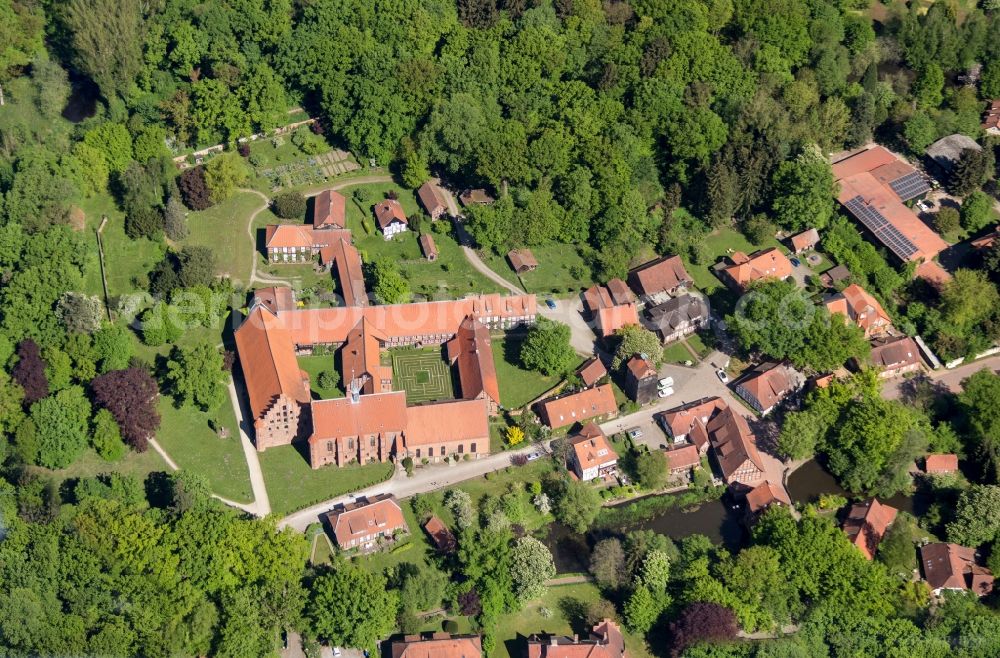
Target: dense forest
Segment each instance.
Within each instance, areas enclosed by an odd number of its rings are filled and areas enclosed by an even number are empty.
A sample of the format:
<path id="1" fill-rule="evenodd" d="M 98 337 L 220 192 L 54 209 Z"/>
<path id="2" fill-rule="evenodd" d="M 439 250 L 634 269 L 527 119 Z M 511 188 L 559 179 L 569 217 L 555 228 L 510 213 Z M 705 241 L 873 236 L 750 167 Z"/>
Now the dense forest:
<path id="1" fill-rule="evenodd" d="M 390 171 L 412 189 L 434 174 L 459 187 L 487 187 L 498 203 L 469 209 L 468 231 L 484 251 L 563 242 L 582 254 L 594 281 L 624 276 L 640 251 L 679 255 L 706 266 L 705 238 L 715 229 L 731 226 L 750 238 L 811 227 L 826 229 L 825 251 L 851 270 L 913 334 L 919 330 L 945 359 L 975 354 L 1000 339 L 1000 243 L 938 293 L 870 244 L 836 207 L 828 154 L 878 141 L 917 159 L 935 139 L 957 132 L 980 140 L 984 101 L 1000 96 L 1000 2 L 959 0 L 457 0 L 57 0 L 0 0 L 0 580 L 0 651 L 6 655 L 264 656 L 276 654 L 284 631 L 303 631 L 310 653 L 318 641 L 374 649 L 377 639 L 414 626 L 415 613 L 440 606 L 461 611 L 496 647 L 495 622 L 536 593 L 548 564 L 517 526 L 543 491 L 455 503 L 448 519 L 461 519 L 458 556 L 419 574 L 397 569 L 371 572 L 353 562 L 315 568 L 303 537 L 221 506 L 204 480 L 188 473 L 119 474 L 122 455 L 144 453 L 163 422 L 156 399 L 209 414 L 227 400 L 224 381 L 234 355 L 218 348 L 220 320 L 242 304 L 243 283 L 217 277 L 213 249 L 183 245 L 187 214 L 224 202 L 248 177 L 240 140 L 282 126 L 298 106 L 319 121 L 294 139 L 336 146 Z M 907 404 L 885 402 L 866 374 L 808 397 L 776 441 L 790 458 L 825 454 L 836 476 L 854 493 L 903 490 L 913 458 L 929 447 L 976 457 L 979 484 L 939 481 L 928 518 L 896 523 L 876 561 L 861 558 L 822 509 L 768 511 L 742 550 L 732 552 L 697 536 L 675 544 L 663 536 L 633 533 L 596 543 L 590 563 L 605 602 L 657 656 L 994 656 L 1000 653 L 996 600 L 949 595 L 937 603 L 909 576 L 917 566 L 913 545 L 929 533 L 983 548 L 1000 572 L 1000 377 L 983 372 L 957 397 L 920 389 Z M 96 296 L 84 279 L 96 269 L 95 218 L 83 219 L 81 205 L 121 214 L 128 239 L 155 244 L 156 263 L 121 284 L 135 295 Z M 756 349 L 822 371 L 867 348 L 837 330 L 808 336 L 739 336 Z M 968 199 L 952 222 L 972 234 L 993 222 L 995 144 L 987 138 L 983 159 L 965 164 L 955 191 Z M 542 483 L 560 521 L 593 523 L 600 502 L 554 470 Z M 216 333 L 179 345 L 180 329 L 162 318 L 187 303 L 188 327 Z M 705 645 L 700 640 L 732 639 L 736 630 L 776 632 L 792 625 L 789 638 Z M 226 151 L 181 173 L 172 158 L 195 162 L 191 151 L 218 144 Z M 102 460 L 99 476 L 67 473 L 86 452 Z M 856 445 L 843 440 L 872 428 L 886 441 Z M 959 80 L 976 64 L 982 65 L 978 87 Z"/>

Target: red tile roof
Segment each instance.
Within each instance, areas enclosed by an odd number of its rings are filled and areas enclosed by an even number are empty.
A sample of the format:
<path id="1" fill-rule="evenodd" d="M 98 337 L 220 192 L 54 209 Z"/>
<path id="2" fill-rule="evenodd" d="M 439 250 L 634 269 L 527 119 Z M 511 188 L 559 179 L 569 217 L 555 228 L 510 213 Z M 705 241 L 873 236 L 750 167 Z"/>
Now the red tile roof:
<path id="1" fill-rule="evenodd" d="M 630 271 L 628 275 L 628 284 L 640 295 L 653 295 L 663 292 L 671 292 L 679 287 L 691 285 L 693 280 L 686 270 L 679 256 L 674 255 L 662 257 L 639 266 Z"/>
<path id="2" fill-rule="evenodd" d="M 351 241 L 351 232 L 347 230 L 330 229 L 318 230 L 309 225 L 295 224 L 266 225 L 265 232 L 265 249 L 291 248 L 308 249 L 318 249 L 330 245 L 339 240 Z"/>
<path id="3" fill-rule="evenodd" d="M 430 639 L 421 639 L 420 636 L 412 635 L 405 636 L 403 641 L 393 641 L 391 658 L 482 658 L 481 639 L 479 635 L 454 636 L 444 633 L 434 633 Z"/>
<path id="4" fill-rule="evenodd" d="M 817 229 L 811 228 L 796 235 L 792 236 L 790 240 L 793 250 L 797 253 L 814 247 L 819 241 L 819 235 Z"/>
<path id="5" fill-rule="evenodd" d="M 413 406 L 406 409 L 407 420 L 404 434 L 406 448 L 426 445 L 435 446 L 440 444 L 460 441 L 477 440 L 489 441 L 489 418 L 486 400 L 457 400 Z"/>
<path id="6" fill-rule="evenodd" d="M 633 377 L 640 380 L 645 378 L 657 376 L 657 371 L 651 362 L 639 355 L 635 355 L 628 360 L 626 367 Z"/>
<path id="7" fill-rule="evenodd" d="M 586 639 L 554 636 L 544 637 L 534 636 L 528 637 L 528 658 L 627 658 L 624 639 L 620 629 L 611 619 L 605 619 L 593 627 L 590 637 Z"/>
<path id="8" fill-rule="evenodd" d="M 463 320 L 454 336 L 446 345 L 449 361 L 457 363 L 462 398 L 473 399 L 484 395 L 496 404 L 500 404 L 500 393 L 490 337 L 489 329 L 484 325 L 470 316 Z"/>
<path id="9" fill-rule="evenodd" d="M 769 410 L 779 403 L 793 391 L 794 385 L 786 366 L 776 363 L 765 363 L 754 367 L 746 377 L 737 383 L 737 390 L 743 389 L 758 402 L 762 410 Z"/>
<path id="10" fill-rule="evenodd" d="M 887 370 L 893 370 L 920 363 L 920 357 L 918 347 L 912 338 L 903 336 L 890 340 L 872 342 L 871 359 L 874 365 Z"/>
<path id="11" fill-rule="evenodd" d="M 592 314 L 598 313 L 599 309 L 612 307 L 614 303 L 611 297 L 610 291 L 604 286 L 600 285 L 594 285 L 587 289 L 583 293 L 583 301 L 585 310 Z"/>
<path id="12" fill-rule="evenodd" d="M 700 464 L 700 453 L 697 446 L 693 444 L 686 444 L 682 446 L 665 451 L 669 470 L 673 472 L 697 466 Z"/>
<path id="13" fill-rule="evenodd" d="M 792 275 L 792 265 L 788 258 L 776 248 L 771 248 L 758 251 L 748 256 L 741 252 L 735 252 L 731 257 L 732 264 L 722 269 L 738 286 L 745 289 L 752 282 L 767 278 L 784 279 Z"/>
<path id="14" fill-rule="evenodd" d="M 954 454 L 929 454 L 925 459 L 925 472 L 929 474 L 934 474 L 955 473 L 958 469 L 958 456 Z"/>
<path id="15" fill-rule="evenodd" d="M 711 444 L 715 451 L 721 469 L 725 479 L 732 477 L 746 461 L 750 461 L 762 473 L 765 468 L 757 448 L 755 438 L 750 429 L 745 418 L 727 405 L 711 419 L 706 426 Z"/>
<path id="16" fill-rule="evenodd" d="M 931 543 L 920 547 L 921 563 L 925 579 L 933 590 L 944 589 L 971 590 L 979 597 L 991 592 L 994 578 L 990 570 L 978 564 L 975 549 L 952 544 L 940 543 Z"/>
<path id="17" fill-rule="evenodd" d="M 867 559 L 872 560 L 881 541 L 888 527 L 892 524 L 898 513 L 896 508 L 882 504 L 877 499 L 873 498 L 864 502 L 858 503 L 852 506 L 842 526 L 849 539 L 860 549 Z"/>
<path id="18" fill-rule="evenodd" d="M 352 541 L 360 540 L 377 532 L 390 535 L 397 529 L 408 530 L 401 508 L 395 498 L 388 496 L 343 506 L 342 510 L 334 510 L 326 516 L 339 546 L 346 546 Z"/>
<path id="19" fill-rule="evenodd" d="M 870 294 L 860 286 L 852 283 L 841 292 L 831 296 L 824 303 L 830 313 L 843 315 L 852 323 L 864 330 L 866 337 L 884 333 L 891 325 L 891 320 L 879 302 Z"/>
<path id="20" fill-rule="evenodd" d="M 315 197 L 314 204 L 312 223 L 315 228 L 327 228 L 346 229 L 346 198 L 338 192 L 331 190 L 325 190 Z"/>
<path id="21" fill-rule="evenodd" d="M 293 291 L 290 287 L 278 286 L 277 287 L 261 288 L 254 291 L 254 301 L 262 304 L 273 313 L 290 310 L 296 308 Z"/>
<path id="22" fill-rule="evenodd" d="M 697 423 L 705 424 L 717 412 L 727 406 L 721 398 L 711 397 L 697 400 L 666 411 L 661 415 L 664 421 L 670 428 L 672 437 L 684 436 L 690 433 Z"/>
<path id="23" fill-rule="evenodd" d="M 591 422 L 586 425 L 574 436 L 569 438 L 576 457 L 576 463 L 580 465 L 581 470 L 585 471 L 590 468 L 597 467 L 617 461 L 618 455 L 612 448 L 605 434 L 595 423 Z"/>
<path id="24" fill-rule="evenodd" d="M 940 289 L 954 277 L 936 261 L 930 260 L 922 262 L 918 265 L 914 272 L 915 278 L 920 278 L 926 281 L 936 288 Z"/>
<path id="25" fill-rule="evenodd" d="M 995 131 L 1000 129 L 1000 100 L 992 100 L 990 105 L 987 110 L 985 118 L 982 125 L 982 128 L 987 131 L 991 130 Z"/>
<path id="26" fill-rule="evenodd" d="M 349 437 L 401 432 L 407 428 L 406 394 L 403 390 L 383 393 L 359 396 L 356 403 L 350 397 L 311 401 L 313 432 L 309 439 L 310 444 L 320 441 Z"/>
<path id="27" fill-rule="evenodd" d="M 613 303 L 617 305 L 627 304 L 635 302 L 635 296 L 629 288 L 625 281 L 617 278 L 613 278 L 608 281 L 606 285 L 611 297 Z"/>
<path id="28" fill-rule="evenodd" d="M 428 534 L 438 551 L 448 553 L 453 552 L 457 546 L 457 541 L 454 535 L 438 516 L 432 516 L 424 525 L 424 529 Z"/>
<path id="29" fill-rule="evenodd" d="M 281 394 L 304 404 L 310 400 L 310 393 L 306 377 L 298 365 L 290 335 L 276 316 L 262 305 L 256 305 L 251 310 L 248 317 L 236 330 L 234 335 L 242 367 L 251 409 L 255 420 L 261 419 L 266 411 Z"/>
<path id="30" fill-rule="evenodd" d="M 511 250 L 508 254 L 508 258 L 514 271 L 519 274 L 537 268 L 539 263 L 529 248 Z"/>
<path id="31" fill-rule="evenodd" d="M 432 236 L 429 234 L 425 233 L 420 235 L 419 242 L 422 252 L 427 259 L 432 260 L 436 259 L 438 257 L 439 253 Z"/>
<path id="32" fill-rule="evenodd" d="M 386 342 L 386 337 L 366 319 L 363 319 L 350 331 L 341 352 L 342 377 L 345 387 L 349 387 L 353 381 L 368 378 L 363 383 L 363 392 L 368 394 L 388 392 L 392 386 L 383 387 L 382 381 L 392 381 L 392 367 L 381 365 L 380 346 Z"/>
<path id="33" fill-rule="evenodd" d="M 385 199 L 374 206 L 374 213 L 379 226 L 383 231 L 391 224 L 395 222 L 408 223 L 407 218 L 399 201 L 394 199 Z"/>
<path id="34" fill-rule="evenodd" d="M 418 190 L 417 195 L 421 203 L 431 217 L 447 210 L 447 206 L 440 189 L 430 181 L 426 181 Z"/>
<path id="35" fill-rule="evenodd" d="M 839 180 L 860 173 L 873 171 L 881 167 L 898 161 L 895 155 L 883 147 L 877 146 L 860 152 L 833 164 L 831 168 L 835 179 Z"/>
<path id="36" fill-rule="evenodd" d="M 635 304 L 627 304 L 602 308 L 598 312 L 598 321 L 601 336 L 606 337 L 610 336 L 620 329 L 626 326 L 635 325 L 639 324 L 639 320 L 637 308 Z"/>
<path id="37" fill-rule="evenodd" d="M 560 428 L 618 411 L 611 385 L 605 384 L 561 397 L 544 400 L 539 403 L 539 409 L 542 420 L 552 428 Z"/>
<path id="38" fill-rule="evenodd" d="M 592 386 L 600 379 L 608 374 L 606 368 L 601 360 L 596 357 L 591 357 L 577 372 L 585 386 Z"/>
<path id="39" fill-rule="evenodd" d="M 750 512 L 757 513 L 762 511 L 774 504 L 783 504 L 791 507 L 791 502 L 789 497 L 783 486 L 769 481 L 765 481 L 755 487 L 746 494 L 746 499 Z"/>
<path id="40" fill-rule="evenodd" d="M 337 266 L 337 278 L 346 306 L 367 306 L 367 293 L 365 286 L 360 255 L 357 249 L 346 240 L 335 240 L 330 246 L 321 249 L 320 254 L 321 264 L 327 265 L 332 262 Z"/>

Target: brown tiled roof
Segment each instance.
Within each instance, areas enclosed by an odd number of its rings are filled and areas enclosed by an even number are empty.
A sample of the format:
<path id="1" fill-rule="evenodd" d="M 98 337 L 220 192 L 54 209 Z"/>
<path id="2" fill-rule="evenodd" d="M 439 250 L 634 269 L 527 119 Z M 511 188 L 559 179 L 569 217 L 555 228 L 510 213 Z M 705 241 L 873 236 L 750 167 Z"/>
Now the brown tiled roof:
<path id="1" fill-rule="evenodd" d="M 424 528 L 433 542 L 438 551 L 449 553 L 454 551 L 457 545 L 456 537 L 438 516 L 432 516 L 425 524 Z"/>
<path id="2" fill-rule="evenodd" d="M 726 408 L 726 404 L 719 396 L 700 399 L 665 411 L 662 416 L 664 420 L 670 428 L 673 436 L 687 435 L 697 423 L 706 423 L 720 410 Z"/>
<path id="3" fill-rule="evenodd" d="M 888 527 L 892 524 L 898 513 L 897 509 L 890 506 L 881 504 L 877 499 L 873 498 L 866 501 L 852 506 L 842 526 L 849 539 L 860 549 L 867 559 L 873 559 L 878 546 L 882 539 Z"/>
<path id="4" fill-rule="evenodd" d="M 834 176 L 837 180 L 861 173 L 874 171 L 880 167 L 899 161 L 892 153 L 883 147 L 876 146 L 834 163 L 831 168 Z"/>
<path id="5" fill-rule="evenodd" d="M 762 472 L 765 468 L 756 446 L 755 437 L 751 432 L 746 420 L 743 416 L 728 406 L 713 417 L 706 426 L 710 441 L 716 453 L 723 474 L 727 478 L 734 474 L 745 461 L 749 460 Z"/>
<path id="6" fill-rule="evenodd" d="M 841 292 L 831 296 L 824 303 L 830 313 L 844 315 L 851 322 L 865 331 L 866 336 L 885 330 L 891 325 L 891 319 L 877 300 L 859 285 L 851 284 Z"/>
<path id="7" fill-rule="evenodd" d="M 350 397 L 311 401 L 313 432 L 309 439 L 310 444 L 320 441 L 348 437 L 401 432 L 407 428 L 407 417 L 406 398 L 404 390 L 359 396 L 356 403 Z"/>
<path id="8" fill-rule="evenodd" d="M 599 285 L 594 285 L 587 289 L 583 293 L 583 301 L 585 309 L 592 314 L 596 314 L 600 309 L 612 307 L 614 304 L 612 300 L 610 292 L 605 286 Z"/>
<path id="9" fill-rule="evenodd" d="M 958 456 L 955 454 L 929 454 L 925 459 L 925 472 L 929 474 L 936 473 L 952 473 L 958 471 Z"/>
<path id="10" fill-rule="evenodd" d="M 523 270 L 536 268 L 539 263 L 529 248 L 511 250 L 508 254 L 508 258 L 514 271 L 519 273 Z"/>
<path id="11" fill-rule="evenodd" d="M 975 549 L 952 544 L 940 543 L 931 543 L 920 547 L 921 563 L 925 579 L 932 589 L 969 589 L 979 596 L 991 592 L 993 583 L 993 574 L 987 569 L 977 564 Z"/>
<path id="12" fill-rule="evenodd" d="M 486 400 L 459 400 L 413 406 L 406 409 L 407 419 L 405 433 L 405 443 L 407 447 L 428 445 L 435 446 L 442 443 L 471 440 L 489 440 L 489 419 Z"/>
<path id="13" fill-rule="evenodd" d="M 361 258 L 357 248 L 344 239 L 334 241 L 330 246 L 321 249 L 320 254 L 321 263 L 327 265 L 332 262 L 336 263 L 338 281 L 346 306 L 367 306 L 367 293 L 365 287 Z"/>
<path id="14" fill-rule="evenodd" d="M 468 189 L 461 193 L 459 198 L 463 206 L 468 206 L 472 204 L 491 204 L 496 200 L 487 193 L 485 189 L 481 188 L 477 188 L 475 189 Z"/>
<path id="15" fill-rule="evenodd" d="M 262 304 L 273 313 L 295 309 L 296 307 L 293 290 L 285 286 L 276 286 L 278 287 L 261 288 L 254 291 L 254 301 Z"/>
<path id="16" fill-rule="evenodd" d="M 936 288 L 941 289 L 943 285 L 952 280 L 952 274 L 945 269 L 937 261 L 929 260 L 920 263 L 915 270 L 914 274 L 916 278 L 920 278 L 926 281 Z"/>
<path id="17" fill-rule="evenodd" d="M 386 392 L 392 388 L 383 389 L 382 380 L 391 380 L 392 374 L 391 367 L 381 365 L 380 348 L 387 338 L 366 319 L 363 319 L 351 330 L 341 351 L 342 380 L 347 387 L 353 380 L 367 375 L 370 379 L 364 385 L 364 393 L 377 393 Z"/>
<path id="18" fill-rule="evenodd" d="M 439 253 L 432 236 L 430 234 L 424 233 L 419 237 L 419 242 L 423 254 L 427 259 L 436 258 L 439 254 Z"/>
<path id="19" fill-rule="evenodd" d="M 447 210 L 446 203 L 438 187 L 430 181 L 426 181 L 418 190 L 417 194 L 420 201 L 427 212 L 432 215 L 436 212 Z"/>
<path id="20" fill-rule="evenodd" d="M 577 372 L 585 386 L 591 386 L 600 379 L 608 374 L 606 368 L 601 360 L 597 357 L 591 357 Z"/>
<path id="21" fill-rule="evenodd" d="M 767 278 L 785 279 L 792 274 L 792 266 L 788 258 L 776 248 L 771 248 L 758 251 L 748 255 L 736 251 L 731 257 L 732 264 L 722 269 L 741 287 L 745 288 L 752 282 Z"/>
<path id="22" fill-rule="evenodd" d="M 657 372 L 652 363 L 646 359 L 639 355 L 635 355 L 628 360 L 626 367 L 633 377 L 640 380 L 645 378 L 657 376 Z"/>
<path id="23" fill-rule="evenodd" d="M 544 400 L 539 403 L 542 418 L 553 428 L 560 428 L 616 411 L 617 407 L 611 385 L 606 384 L 561 397 Z"/>
<path id="24" fill-rule="evenodd" d="M 341 509 L 335 509 L 326 515 L 327 520 L 334 533 L 338 545 L 343 546 L 352 541 L 380 531 L 386 534 L 391 534 L 397 529 L 408 529 L 398 502 L 391 496 L 385 495 L 369 500 L 365 499 L 345 506 Z"/>
<path id="25" fill-rule="evenodd" d="M 540 637 L 534 635 L 528 638 L 528 658 L 627 658 L 623 634 L 618 626 L 609 619 L 605 619 L 593 627 L 589 638 L 579 639 L 575 637 L 557 636 Z"/>
<path id="26" fill-rule="evenodd" d="M 491 343 L 489 329 L 471 316 L 463 320 L 454 336 L 446 345 L 449 361 L 457 363 L 462 398 L 474 399 L 484 394 L 496 404 L 500 403 L 499 387 Z"/>
<path id="27" fill-rule="evenodd" d="M 819 241 L 819 235 L 817 229 L 811 228 L 791 237 L 790 241 L 794 251 L 798 252 L 814 247 Z"/>
<path id="28" fill-rule="evenodd" d="M 617 460 L 618 456 L 609 443 L 606 436 L 595 423 L 591 422 L 586 425 L 574 436 L 570 438 L 576 457 L 577 462 L 584 471 L 590 468 L 603 465 Z"/>
<path id="29" fill-rule="evenodd" d="M 338 240 L 351 240 L 351 232 L 347 230 L 330 229 L 316 230 L 310 225 L 296 224 L 266 225 L 265 232 L 265 248 L 269 249 L 286 247 L 297 248 L 319 249 L 332 244 Z"/>
<path id="30" fill-rule="evenodd" d="M 791 506 L 791 502 L 783 486 L 769 481 L 765 481 L 755 487 L 746 494 L 746 499 L 750 512 L 755 513 L 759 512 L 776 503 Z"/>
<path id="31" fill-rule="evenodd" d="M 247 318 L 236 330 L 234 335 L 247 389 L 251 409 L 255 420 L 260 419 L 281 394 L 304 404 L 310 401 L 310 393 L 307 381 L 298 365 L 290 335 L 274 314 L 262 305 L 257 305 L 252 308 Z"/>
<path id="32" fill-rule="evenodd" d="M 916 344 L 912 338 L 906 336 L 884 341 L 876 341 L 872 343 L 871 358 L 874 365 L 887 369 L 894 369 L 921 362 L 919 352 Z"/>
<path id="33" fill-rule="evenodd" d="M 329 228 L 346 229 L 346 200 L 344 196 L 334 190 L 325 190 L 315 197 L 314 204 L 312 223 L 315 228 Z"/>
<path id="34" fill-rule="evenodd" d="M 700 464 L 700 454 L 697 446 L 693 444 L 686 444 L 682 446 L 665 451 L 665 453 L 668 463 L 668 468 L 672 471 L 679 470 L 696 466 Z"/>
<path id="35" fill-rule="evenodd" d="M 611 297 L 612 301 L 615 305 L 629 304 L 635 302 L 635 296 L 629 288 L 625 281 L 617 278 L 609 280 L 606 285 Z"/>
<path id="36" fill-rule="evenodd" d="M 408 224 L 407 218 L 399 201 L 394 199 L 385 199 L 374 206 L 374 212 L 379 226 L 383 231 L 391 224 L 396 221 Z"/>
<path id="37" fill-rule="evenodd" d="M 598 322 L 600 326 L 601 336 L 606 337 L 612 335 L 618 330 L 626 326 L 639 324 L 639 320 L 637 308 L 635 304 L 620 305 L 602 308 L 598 311 Z"/>
<path id="38" fill-rule="evenodd" d="M 769 409 L 778 404 L 793 390 L 793 383 L 790 377 L 786 366 L 772 362 L 756 365 L 745 378 L 738 382 L 738 386 L 748 391 L 759 403 L 763 410 Z"/>
<path id="39" fill-rule="evenodd" d="M 405 636 L 403 641 L 393 641 L 391 658 L 482 658 L 481 637 L 477 635 L 450 635 L 446 633 L 434 633 L 430 639 L 422 639 L 418 636 L 412 635 Z"/>
<path id="40" fill-rule="evenodd" d="M 662 257 L 638 266 L 628 273 L 628 284 L 640 295 L 652 295 L 662 292 L 669 292 L 680 286 L 686 286 L 691 284 L 693 280 L 686 270 L 679 256 L 674 255 Z"/>

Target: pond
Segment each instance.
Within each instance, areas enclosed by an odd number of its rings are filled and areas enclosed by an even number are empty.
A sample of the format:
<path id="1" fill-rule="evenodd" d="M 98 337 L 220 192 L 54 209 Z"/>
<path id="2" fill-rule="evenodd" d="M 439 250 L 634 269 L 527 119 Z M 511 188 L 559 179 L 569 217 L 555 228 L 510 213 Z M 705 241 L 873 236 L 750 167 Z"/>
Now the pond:
<path id="1" fill-rule="evenodd" d="M 833 475 L 828 472 L 817 460 L 813 459 L 805 463 L 791 474 L 787 479 L 787 490 L 792 501 L 797 503 L 815 501 L 822 494 L 836 494 L 850 499 L 859 497 L 848 492 L 838 485 Z M 929 497 L 919 493 L 911 495 L 899 494 L 887 499 L 880 498 L 880 501 L 898 509 L 918 516 L 925 512 L 930 501 Z"/>

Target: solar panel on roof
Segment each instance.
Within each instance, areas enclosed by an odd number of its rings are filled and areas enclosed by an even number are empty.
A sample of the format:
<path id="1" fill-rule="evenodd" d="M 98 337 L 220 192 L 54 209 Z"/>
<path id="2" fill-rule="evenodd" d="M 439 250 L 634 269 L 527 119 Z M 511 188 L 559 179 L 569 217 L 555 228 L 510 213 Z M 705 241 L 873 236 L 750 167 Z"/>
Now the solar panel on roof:
<path id="1" fill-rule="evenodd" d="M 899 196 L 902 201 L 907 201 L 927 192 L 930 188 L 930 186 L 924 177 L 918 172 L 912 172 L 888 183 L 890 187 Z"/>
<path id="2" fill-rule="evenodd" d="M 907 238 L 876 209 L 864 203 L 862 196 L 857 196 L 844 203 L 845 207 L 879 240 L 889 248 L 896 256 L 905 261 L 918 251 L 915 245 Z"/>

